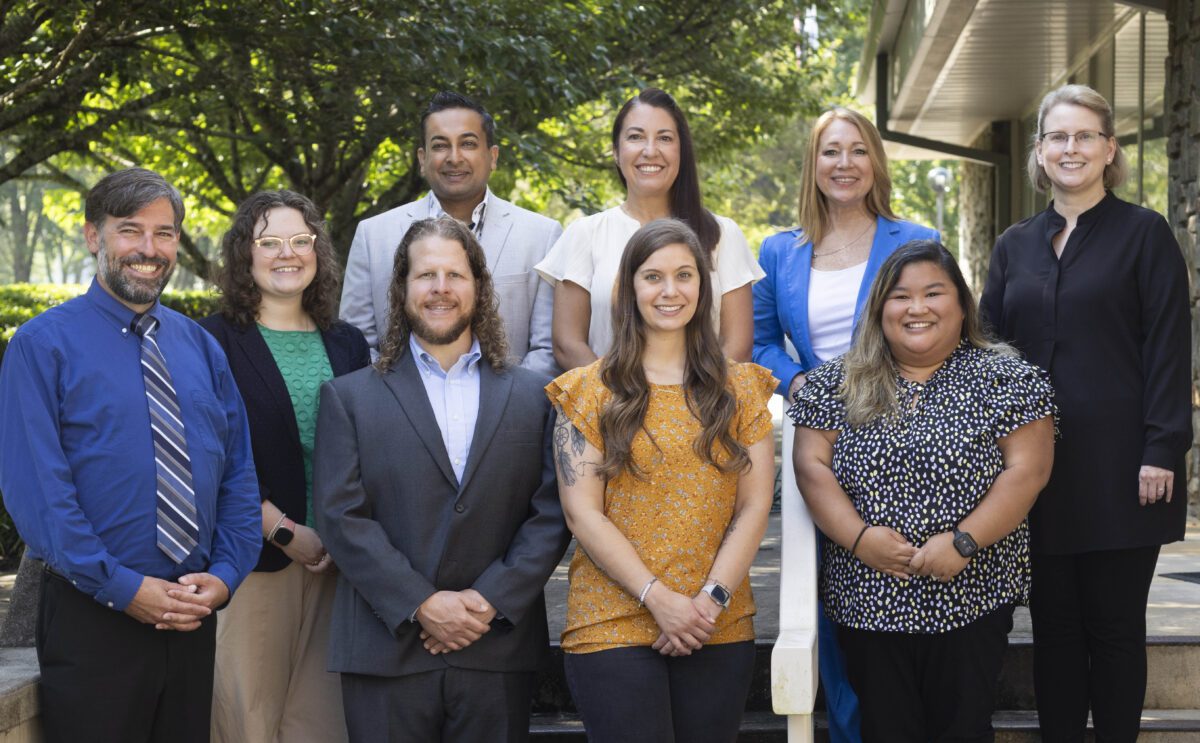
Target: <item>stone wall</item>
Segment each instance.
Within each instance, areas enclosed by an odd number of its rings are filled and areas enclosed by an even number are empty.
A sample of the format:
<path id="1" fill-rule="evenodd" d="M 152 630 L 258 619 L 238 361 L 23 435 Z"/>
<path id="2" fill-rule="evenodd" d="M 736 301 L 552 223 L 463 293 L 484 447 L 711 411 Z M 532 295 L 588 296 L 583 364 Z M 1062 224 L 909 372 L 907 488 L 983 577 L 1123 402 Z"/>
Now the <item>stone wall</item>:
<path id="1" fill-rule="evenodd" d="M 1200 241 L 1197 236 L 1200 217 L 1200 3 L 1192 0 L 1170 0 L 1167 17 L 1170 24 L 1168 75 L 1165 109 L 1168 139 L 1169 177 L 1168 219 L 1182 248 L 1188 266 L 1192 289 L 1193 345 L 1193 428 L 1200 434 L 1200 415 L 1196 408 L 1200 377 L 1200 306 L 1196 268 L 1200 261 Z M 1193 518 L 1200 516 L 1200 446 L 1194 446 L 1188 460 L 1190 513 Z"/>
<path id="2" fill-rule="evenodd" d="M 988 165 L 962 160 L 958 165 L 959 265 L 968 283 L 978 298 L 983 290 L 995 237 L 994 197 L 995 193 L 994 168 Z M 969 146 L 980 149 L 991 149 L 991 133 L 985 133 Z"/>

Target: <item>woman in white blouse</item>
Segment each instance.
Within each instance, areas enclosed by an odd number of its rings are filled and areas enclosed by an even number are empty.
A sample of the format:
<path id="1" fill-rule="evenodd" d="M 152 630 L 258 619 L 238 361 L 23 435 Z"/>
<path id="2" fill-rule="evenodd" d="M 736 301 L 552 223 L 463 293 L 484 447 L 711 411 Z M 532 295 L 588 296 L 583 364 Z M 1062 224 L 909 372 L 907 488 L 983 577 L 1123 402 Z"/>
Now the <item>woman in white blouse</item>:
<path id="1" fill-rule="evenodd" d="M 751 285 L 764 276 L 738 226 L 732 220 L 712 214 L 703 207 L 691 135 L 683 113 L 669 93 L 650 87 L 625 103 L 617 115 L 612 132 L 613 155 L 627 196 L 621 205 L 581 219 L 571 224 L 535 270 L 556 287 L 552 331 L 555 360 L 565 370 L 587 365 L 607 352 L 612 340 L 612 298 L 617 269 L 629 238 L 646 222 L 670 216 L 685 222 L 697 233 L 702 246 L 712 256 L 714 296 L 721 299 L 713 303 L 712 318 L 725 356 L 736 361 L 749 361 L 753 344 Z"/>

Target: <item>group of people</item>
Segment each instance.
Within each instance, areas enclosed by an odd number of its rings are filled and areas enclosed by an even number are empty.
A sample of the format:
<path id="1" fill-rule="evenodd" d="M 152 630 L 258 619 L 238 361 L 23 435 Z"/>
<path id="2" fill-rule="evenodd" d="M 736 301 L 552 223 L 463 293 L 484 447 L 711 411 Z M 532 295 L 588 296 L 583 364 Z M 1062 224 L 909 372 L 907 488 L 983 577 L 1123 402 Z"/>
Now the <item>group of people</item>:
<path id="1" fill-rule="evenodd" d="M 106 176 L 86 196 L 84 234 L 98 268 L 88 292 L 27 322 L 10 341 L 0 373 L 0 492 L 31 553 L 46 563 L 37 635 L 43 722 L 48 741 L 525 741 L 534 676 L 549 648 L 543 588 L 574 536 L 563 647 L 568 686 L 591 741 L 735 741 L 753 672 L 755 601 L 747 578 L 771 509 L 775 474 L 770 396 L 783 395 L 798 432 L 791 458 L 802 494 L 821 532 L 821 669 L 833 741 L 990 740 L 993 698 L 1015 605 L 1032 603 L 1039 715 L 1046 740 L 1082 740 L 1090 708 L 1103 740 L 1134 740 L 1145 688 L 1145 604 L 1159 547 L 1184 535 L 1184 454 L 1190 445 L 1190 319 L 1183 259 L 1162 217 L 1112 196 L 1125 171 L 1108 104 L 1090 88 L 1066 85 L 1043 101 L 1029 167 L 1036 186 L 1053 192 L 1052 206 L 1001 236 L 980 306 L 935 231 L 895 218 L 882 140 L 861 114 L 835 107 L 815 121 L 802 174 L 798 228 L 766 239 L 756 260 L 735 222 L 705 210 L 687 117 L 667 92 L 648 88 L 624 104 L 612 126 L 612 156 L 626 196 L 618 207 L 561 226 L 495 196 L 486 185 L 500 157 L 491 116 L 473 99 L 440 92 L 421 117 L 418 161 L 429 195 L 360 223 L 342 276 L 318 207 L 288 190 L 257 193 L 240 204 L 222 243 L 221 312 L 196 324 L 157 303 L 172 271 L 184 212 L 180 194 L 157 174 L 136 167 Z"/>

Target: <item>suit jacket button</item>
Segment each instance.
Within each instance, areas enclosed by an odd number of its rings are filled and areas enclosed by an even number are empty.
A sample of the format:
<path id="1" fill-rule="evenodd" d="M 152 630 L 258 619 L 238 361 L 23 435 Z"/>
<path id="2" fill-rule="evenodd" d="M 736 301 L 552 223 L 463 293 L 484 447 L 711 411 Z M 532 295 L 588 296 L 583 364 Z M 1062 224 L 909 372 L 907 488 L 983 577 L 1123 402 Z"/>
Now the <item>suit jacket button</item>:
<path id="1" fill-rule="evenodd" d="M 464 505 L 460 504 L 456 504 L 455 507 L 455 511 L 459 513 L 463 513 L 466 510 Z"/>

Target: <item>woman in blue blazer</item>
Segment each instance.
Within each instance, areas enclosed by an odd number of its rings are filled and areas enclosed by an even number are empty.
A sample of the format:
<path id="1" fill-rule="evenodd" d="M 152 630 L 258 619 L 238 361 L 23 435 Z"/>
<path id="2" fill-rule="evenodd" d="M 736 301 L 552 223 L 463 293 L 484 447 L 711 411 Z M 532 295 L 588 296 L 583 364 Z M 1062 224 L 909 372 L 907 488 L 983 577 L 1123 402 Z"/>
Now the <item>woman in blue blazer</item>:
<path id="1" fill-rule="evenodd" d="M 223 241 L 222 312 L 201 321 L 225 351 L 247 409 L 254 458 L 262 497 L 263 546 L 259 563 L 218 618 L 212 741 L 346 741 L 339 676 L 324 670 L 336 572 L 317 532 L 312 528 L 311 467 L 319 389 L 323 381 L 365 367 L 371 359 L 363 333 L 336 318 L 340 273 L 318 209 L 307 198 L 289 191 L 257 193 L 241 204 Z"/>
<path id="2" fill-rule="evenodd" d="M 767 276 L 753 287 L 754 337 L 753 361 L 771 370 L 780 383 L 777 391 L 790 403 L 805 380 L 804 374 L 824 361 L 844 353 L 849 348 L 862 306 L 879 267 L 899 246 L 913 239 L 940 240 L 936 230 L 896 219 L 890 208 L 890 182 L 882 140 L 874 125 L 859 113 L 837 106 L 820 115 L 812 130 L 802 179 L 799 204 L 800 227 L 768 237 L 760 246 L 759 263 Z M 821 611 L 819 618 L 820 673 L 827 705 L 831 740 L 837 743 L 860 742 L 858 702 L 848 682 L 834 627 Z M 797 359 L 787 351 L 787 340 L 795 349 Z"/>

